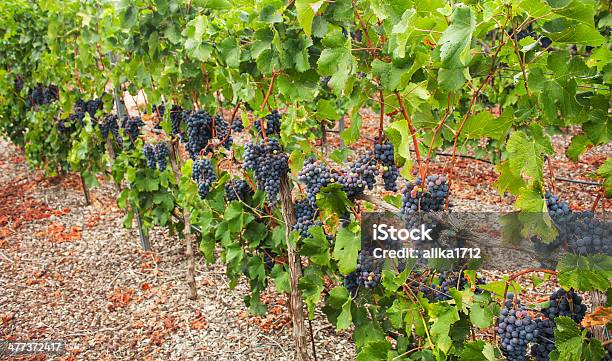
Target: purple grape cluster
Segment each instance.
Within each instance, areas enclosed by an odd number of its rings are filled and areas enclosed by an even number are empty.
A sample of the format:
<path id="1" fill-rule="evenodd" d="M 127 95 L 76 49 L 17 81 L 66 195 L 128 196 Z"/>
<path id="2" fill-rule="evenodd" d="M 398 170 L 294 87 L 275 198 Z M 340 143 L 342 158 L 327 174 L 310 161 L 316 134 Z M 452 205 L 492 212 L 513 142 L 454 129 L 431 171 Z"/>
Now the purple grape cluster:
<path id="1" fill-rule="evenodd" d="M 164 171 L 167 167 L 167 163 L 170 153 L 166 143 L 162 142 L 156 144 L 155 149 L 155 157 L 157 162 L 158 168 L 160 171 Z"/>
<path id="2" fill-rule="evenodd" d="M 532 343 L 538 337 L 539 333 L 536 322 L 532 319 L 520 304 L 518 297 L 515 301 L 513 293 L 508 292 L 502 309 L 497 322 L 496 330 L 501 340 L 501 346 L 502 354 L 510 361 L 523 361 L 527 360 L 527 350 L 529 343 Z"/>
<path id="3" fill-rule="evenodd" d="M 236 200 L 245 201 L 249 197 L 253 195 L 253 190 L 247 181 L 242 179 L 233 179 L 225 184 L 224 187 L 227 201 L 230 202 Z"/>
<path id="4" fill-rule="evenodd" d="M 140 134 L 140 128 L 145 124 L 140 117 L 136 116 L 136 117 L 127 116 L 122 119 L 122 127 L 124 130 L 125 134 L 127 134 L 131 142 L 134 143 Z"/>
<path id="5" fill-rule="evenodd" d="M 307 199 L 303 199 L 303 200 L 296 202 L 295 206 L 296 222 L 293 226 L 293 230 L 299 231 L 301 238 L 307 238 L 311 236 L 308 230 L 312 227 L 316 226 L 320 226 L 322 223 L 316 220 L 316 217 L 318 213 L 318 209 L 311 203 Z"/>
<path id="6" fill-rule="evenodd" d="M 382 143 L 376 143 L 374 147 L 374 155 L 377 161 L 382 167 L 382 174 L 385 190 L 394 192 L 398 191 L 397 180 L 399 176 L 399 171 L 395 163 L 394 154 L 394 149 L 393 145 L 387 140 Z"/>
<path id="7" fill-rule="evenodd" d="M 238 118 L 234 118 L 231 124 L 232 131 L 238 133 L 245 129 L 242 121 L 241 119 L 237 117 Z"/>
<path id="8" fill-rule="evenodd" d="M 212 164 L 209 159 L 200 159 L 193 162 L 192 174 L 192 178 L 198 185 L 198 192 L 200 197 L 204 199 L 209 192 L 212 185 L 218 178 L 214 171 Z"/>
<path id="9" fill-rule="evenodd" d="M 366 189 L 373 189 L 376 181 L 376 161 L 370 153 L 366 155 L 362 156 L 354 162 L 350 164 L 347 172 L 340 177 L 339 182 L 342 186 L 344 191 L 349 199 L 354 199 L 364 194 Z"/>
<path id="10" fill-rule="evenodd" d="M 148 168 L 152 169 L 156 169 L 157 165 L 155 151 L 153 144 L 147 143 L 143 145 L 143 153 L 146 159 Z"/>
<path id="11" fill-rule="evenodd" d="M 255 122 L 255 126 L 258 132 L 262 134 L 262 124 L 264 125 L 265 129 L 266 136 L 269 136 L 273 134 L 280 134 L 282 116 L 277 110 L 273 110 L 270 114 L 266 115 L 264 118 L 260 119 Z"/>
<path id="12" fill-rule="evenodd" d="M 258 189 L 266 192 L 268 200 L 272 205 L 276 203 L 277 197 L 280 190 L 280 186 L 281 178 L 286 175 L 289 169 L 288 160 L 288 156 L 284 151 L 276 139 L 269 139 L 268 142 L 262 141 L 258 144 L 254 143 L 249 143 L 245 145 L 243 169 L 253 170 Z"/>
<path id="13" fill-rule="evenodd" d="M 170 110 L 171 131 L 172 135 L 180 135 L 181 133 L 181 124 L 183 120 L 185 114 L 182 108 L 183 107 L 181 107 L 177 105 L 173 105 Z"/>
<path id="14" fill-rule="evenodd" d="M 39 83 L 35 87 L 29 90 L 27 98 L 29 107 L 49 104 L 59 99 L 59 88 L 55 85 L 45 86 Z"/>
<path id="15" fill-rule="evenodd" d="M 302 168 L 298 174 L 298 180 L 306 185 L 306 196 L 311 205 L 314 205 L 316 201 L 316 196 L 320 191 L 323 188 L 332 183 L 336 183 L 340 178 L 337 174 L 333 173 L 323 164 L 317 161 L 314 157 L 310 157 L 305 162 Z"/>

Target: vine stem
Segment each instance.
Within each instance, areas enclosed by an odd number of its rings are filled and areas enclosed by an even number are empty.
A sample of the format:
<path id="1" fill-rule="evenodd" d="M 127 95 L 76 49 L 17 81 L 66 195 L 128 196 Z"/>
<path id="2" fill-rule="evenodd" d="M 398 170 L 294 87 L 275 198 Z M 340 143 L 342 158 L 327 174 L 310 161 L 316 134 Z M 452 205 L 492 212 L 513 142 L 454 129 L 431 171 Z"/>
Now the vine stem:
<path id="1" fill-rule="evenodd" d="M 445 113 L 441 121 L 435 129 L 433 134 L 425 160 L 425 175 L 426 177 L 429 170 L 429 165 L 431 157 L 431 154 L 435 140 L 441 128 L 444 124 L 450 113 L 451 96 L 449 92 L 447 99 L 447 104 Z"/>
<path id="2" fill-rule="evenodd" d="M 191 230 L 190 213 L 187 204 L 183 209 L 184 234 L 185 238 L 186 250 L 185 254 L 187 259 L 187 271 L 186 276 L 189 287 L 189 299 L 193 300 L 197 299 L 197 288 L 195 278 L 195 259 L 193 249 L 193 235 Z M 170 143 L 170 161 L 177 184 L 180 184 L 181 175 L 180 170 L 181 165 L 179 164 L 181 160 L 178 148 L 177 139 Z"/>
<path id="3" fill-rule="evenodd" d="M 304 307 L 299 286 L 299 280 L 302 274 L 300 255 L 295 243 L 291 241 L 290 235 L 291 231 L 291 225 L 296 222 L 295 212 L 289 181 L 286 174 L 281 177 L 280 188 L 280 198 L 282 214 L 285 224 L 285 234 L 287 241 L 288 266 L 290 275 L 290 289 L 289 302 L 293 327 L 293 337 L 295 344 L 296 359 L 299 361 L 305 361 L 309 360 L 305 337 L 304 320 Z"/>
<path id="4" fill-rule="evenodd" d="M 379 121 L 378 138 L 379 144 L 382 144 L 382 136 L 384 124 L 385 110 L 385 106 L 384 93 L 382 89 L 379 91 L 380 103 L 380 117 Z"/>
<path id="5" fill-rule="evenodd" d="M 263 102 L 260 107 L 259 111 L 262 112 L 268 102 L 270 96 L 272 92 L 275 81 L 275 80 L 280 73 L 273 70 L 272 75 L 272 76 L 267 93 L 266 94 Z"/>
<path id="6" fill-rule="evenodd" d="M 410 117 L 407 112 L 403 99 L 397 90 L 395 93 L 399 103 L 401 111 L 408 124 L 412 139 L 414 144 L 415 152 L 416 157 L 419 169 L 419 172 L 423 181 L 425 180 L 424 175 L 424 170 L 422 166 L 422 160 L 420 152 L 419 147 L 418 141 L 416 137 L 416 131 L 413 125 Z"/>
<path id="7" fill-rule="evenodd" d="M 517 278 L 525 274 L 536 272 L 540 272 L 549 274 L 553 275 L 557 275 L 557 272 L 553 270 L 544 269 L 540 268 L 530 268 L 518 272 L 511 275 L 505 283 L 504 291 L 503 296 L 505 298 L 507 293 L 510 282 L 511 282 Z"/>
<path id="8" fill-rule="evenodd" d="M 375 51 L 373 44 L 366 26 L 356 6 L 355 0 L 353 0 L 352 3 L 354 9 L 354 13 L 358 20 L 366 38 L 366 40 L 368 44 L 368 47 L 372 50 L 369 50 L 372 56 L 375 56 Z"/>
<path id="9" fill-rule="evenodd" d="M 452 151 L 451 166 L 449 170 L 448 185 L 449 189 L 445 203 L 445 208 L 448 209 L 449 205 L 449 200 L 450 190 L 452 186 L 452 182 L 456 157 L 456 151 L 459 137 L 465 124 L 469 118 L 476 100 L 476 99 L 484 87 L 494 75 L 496 71 L 496 60 L 501 50 L 508 41 L 508 38 L 504 39 L 501 39 L 499 44 L 492 58 L 491 65 L 491 69 L 488 75 L 482 82 L 478 88 L 474 91 L 467 110 L 461 123 L 455 134 Z M 507 25 L 508 18 L 503 26 Z"/>
<path id="10" fill-rule="evenodd" d="M 549 170 L 551 177 L 551 182 L 553 190 L 553 191 L 555 194 L 557 193 L 556 180 L 553 166 L 552 165 L 552 161 L 551 163 L 550 157 L 546 157 L 546 159 Z"/>

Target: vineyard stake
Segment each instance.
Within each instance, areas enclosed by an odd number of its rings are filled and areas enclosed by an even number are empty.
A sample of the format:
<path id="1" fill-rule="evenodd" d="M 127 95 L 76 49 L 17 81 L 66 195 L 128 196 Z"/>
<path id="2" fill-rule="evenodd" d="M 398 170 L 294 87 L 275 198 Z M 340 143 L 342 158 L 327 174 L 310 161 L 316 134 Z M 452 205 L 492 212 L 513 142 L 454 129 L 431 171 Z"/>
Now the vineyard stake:
<path id="1" fill-rule="evenodd" d="M 81 172 L 80 174 L 80 178 L 82 185 L 86 203 L 86 206 L 89 206 L 91 203 L 90 193 L 88 188 L 86 184 L 83 176 Z"/>
<path id="2" fill-rule="evenodd" d="M 187 268 L 186 276 L 190 291 L 189 294 L 189 298 L 193 300 L 197 299 L 197 288 L 195 278 L 195 260 L 193 248 L 193 235 L 191 229 L 190 216 L 188 206 L 182 209 L 182 214 L 184 225 L 184 233 L 186 246 Z M 169 143 L 170 153 L 170 161 L 177 184 L 180 185 L 181 177 L 180 168 L 180 156 L 178 147 L 176 145 L 176 140 Z"/>
<path id="3" fill-rule="evenodd" d="M 280 197 L 282 213 L 285 224 L 285 234 L 287 241 L 288 262 L 290 277 L 291 292 L 290 293 L 290 309 L 292 318 L 293 330 L 293 335 L 295 346 L 296 357 L 298 361 L 305 361 L 310 359 L 308 353 L 305 339 L 304 318 L 303 303 L 299 289 L 299 279 L 302 273 L 300 258 L 295 245 L 290 241 L 291 225 L 296 223 L 295 211 L 291 195 L 290 187 L 287 175 L 281 176 L 280 191 Z"/>
<path id="4" fill-rule="evenodd" d="M 132 208 L 136 215 L 136 217 L 141 245 L 144 251 L 150 251 L 151 247 L 150 244 L 150 240 L 148 236 L 145 232 L 143 228 L 143 224 L 139 209 L 132 204 Z M 121 101 L 119 95 L 120 90 L 118 86 L 115 85 L 113 92 L 113 97 L 119 121 L 122 121 L 124 117 L 127 117 L 127 111 L 124 105 Z M 114 59 L 112 54 L 108 54 L 112 64 L 114 63 Z M 107 148 L 112 148 L 112 143 L 111 145 L 107 139 Z M 114 161 L 114 152 L 112 152 L 111 157 Z M 116 188 L 120 191 L 120 187 L 118 184 Z"/>

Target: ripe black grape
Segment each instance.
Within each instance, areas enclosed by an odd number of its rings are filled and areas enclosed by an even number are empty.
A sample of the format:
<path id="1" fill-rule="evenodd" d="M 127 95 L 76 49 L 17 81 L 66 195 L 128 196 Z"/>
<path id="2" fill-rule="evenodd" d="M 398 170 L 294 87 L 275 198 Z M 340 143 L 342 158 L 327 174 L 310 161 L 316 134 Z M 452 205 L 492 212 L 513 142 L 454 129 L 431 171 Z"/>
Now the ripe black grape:
<path id="1" fill-rule="evenodd" d="M 121 148 L 122 147 L 123 141 L 119 131 L 118 121 L 118 117 L 114 114 L 110 114 L 105 117 L 98 125 L 100 128 L 102 136 L 104 139 L 108 138 L 110 132 L 113 136 Z"/>
<path id="2" fill-rule="evenodd" d="M 268 201 L 272 204 L 276 202 L 278 194 L 280 190 L 280 184 L 281 178 L 289 171 L 288 162 L 288 155 L 284 153 L 282 148 L 276 139 L 270 139 L 268 142 L 262 141 L 259 144 L 251 143 L 246 144 L 244 155 L 244 169 L 253 170 L 258 189 L 262 190 L 266 192 Z"/>
<path id="3" fill-rule="evenodd" d="M 307 198 L 308 200 L 313 206 L 316 201 L 316 196 L 322 188 L 330 184 L 338 181 L 339 177 L 336 175 L 331 173 L 329 169 L 323 164 L 319 162 L 314 158 L 310 157 L 305 162 L 302 168 L 298 174 L 298 180 L 306 185 Z"/>
<path id="4" fill-rule="evenodd" d="M 156 144 L 155 149 L 155 157 L 157 161 L 159 171 L 164 171 L 167 167 L 167 162 L 169 154 L 169 150 L 167 146 L 164 142 L 161 142 Z"/>
<path id="5" fill-rule="evenodd" d="M 132 143 L 137 139 L 140 134 L 140 127 L 144 125 L 144 123 L 140 117 L 135 117 L 125 116 L 122 121 L 122 127 Z"/>
<path id="6" fill-rule="evenodd" d="M 361 157 L 356 161 L 350 164 L 348 171 L 340 177 L 339 182 L 342 186 L 349 199 L 354 199 L 359 196 L 364 194 L 366 189 L 373 189 L 376 181 L 375 177 L 376 175 L 376 162 L 374 158 L 370 153 Z"/>
<path id="7" fill-rule="evenodd" d="M 406 218 L 409 228 L 419 223 L 421 217 L 425 214 L 420 212 L 440 211 L 444 209 L 445 203 L 449 190 L 445 176 L 433 175 L 428 176 L 424 187 L 419 176 L 413 183 L 408 181 L 403 191 L 401 213 Z"/>
<path id="8" fill-rule="evenodd" d="M 239 118 L 234 118 L 231 125 L 232 131 L 237 133 L 241 132 L 244 128 L 244 126 L 242 120 Z"/>
<path id="9" fill-rule="evenodd" d="M 549 299 L 549 306 L 543 309 L 542 312 L 546 317 L 553 320 L 559 316 L 571 317 L 576 323 L 580 323 L 586 314 L 587 306 L 582 303 L 582 297 L 575 293 L 573 289 L 566 291 L 564 289 L 560 288 L 551 295 Z"/>
<path id="10" fill-rule="evenodd" d="M 384 188 L 388 191 L 392 191 L 396 192 L 398 189 L 397 184 L 397 180 L 399 176 L 399 172 L 397 167 L 395 163 L 394 154 L 394 149 L 393 145 L 388 141 L 381 143 L 376 143 L 374 146 L 374 156 L 379 164 L 381 164 L 383 173 L 382 175 L 384 183 Z"/>
<path id="11" fill-rule="evenodd" d="M 212 164 L 209 159 L 199 159 L 194 162 L 192 170 L 192 179 L 195 180 L 198 185 L 198 193 L 203 200 L 209 192 L 212 185 L 217 179 L 217 177 L 214 171 Z"/>
<path id="12" fill-rule="evenodd" d="M 261 126 L 264 125 L 265 129 L 266 136 L 269 136 L 273 134 L 279 134 L 280 132 L 282 115 L 277 110 L 273 110 L 270 114 L 266 115 L 265 118 L 257 120 L 255 123 L 255 126 L 258 132 L 262 132 Z"/>
<path id="13" fill-rule="evenodd" d="M 14 88 L 15 92 L 19 93 L 23 88 L 24 86 L 24 80 L 22 76 L 18 75 L 15 77 L 14 84 Z"/>
<path id="14" fill-rule="evenodd" d="M 103 102 L 101 98 L 97 98 L 99 99 L 95 99 L 87 101 L 85 106 L 86 110 L 86 111 L 90 116 L 92 120 L 97 118 L 96 114 L 99 110 L 103 110 Z"/>
<path id="15" fill-rule="evenodd" d="M 230 148 L 233 142 L 233 139 L 230 133 L 230 130 L 228 125 L 225 121 L 221 115 L 217 115 L 214 120 L 215 126 L 215 133 L 216 139 L 220 140 L 225 148 L 228 149 Z"/>
<path id="16" fill-rule="evenodd" d="M 184 114 L 182 107 L 175 105 L 173 105 L 170 111 L 171 131 L 173 135 L 179 135 L 181 132 L 181 124 L 183 120 Z"/>
<path id="17" fill-rule="evenodd" d="M 226 183 L 224 187 L 227 201 L 231 202 L 235 200 L 245 201 L 248 197 L 253 195 L 253 190 L 247 181 L 242 179 L 235 179 Z"/>
<path id="18" fill-rule="evenodd" d="M 148 168 L 153 169 L 157 168 L 156 167 L 156 162 L 155 151 L 153 145 L 149 143 L 146 143 L 143 147 L 143 153 L 146 159 Z"/>
<path id="19" fill-rule="evenodd" d="M 206 149 L 211 152 L 207 147 L 209 141 L 212 137 L 212 118 L 206 111 L 202 110 L 194 113 L 188 114 L 186 118 L 188 142 L 186 147 L 192 159 L 196 159 L 202 149 Z"/>
<path id="20" fill-rule="evenodd" d="M 555 321 L 548 319 L 536 319 L 537 330 L 539 331 L 538 337 L 536 338 L 535 342 L 531 347 L 531 355 L 538 361 L 549 361 L 549 353 L 555 349 L 554 341 L 554 337 Z"/>
<path id="21" fill-rule="evenodd" d="M 321 222 L 317 221 L 316 218 L 318 212 L 317 208 L 306 199 L 296 202 L 295 207 L 296 222 L 293 226 L 293 230 L 299 231 L 301 238 L 307 238 L 311 236 L 308 231 L 311 227 L 321 225 Z"/>
<path id="22" fill-rule="evenodd" d="M 539 333 L 536 322 L 532 319 L 520 304 L 518 297 L 515 301 L 513 293 L 508 292 L 502 309 L 497 321 L 496 331 L 500 337 L 501 343 L 500 347 L 504 356 L 510 361 L 523 361 L 527 359 L 527 352 L 528 344 L 533 342 L 538 337 Z"/>

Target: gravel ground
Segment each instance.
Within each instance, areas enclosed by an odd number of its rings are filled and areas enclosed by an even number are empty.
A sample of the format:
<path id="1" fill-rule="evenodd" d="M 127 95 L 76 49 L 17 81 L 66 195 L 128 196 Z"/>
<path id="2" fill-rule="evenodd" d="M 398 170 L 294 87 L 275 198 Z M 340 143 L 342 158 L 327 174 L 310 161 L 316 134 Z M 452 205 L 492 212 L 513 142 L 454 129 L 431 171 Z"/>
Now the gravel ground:
<path id="1" fill-rule="evenodd" d="M 286 299 L 270 292 L 262 296 L 270 311 L 265 317 L 251 317 L 242 300 L 248 293 L 248 284 L 242 282 L 231 291 L 224 275 L 224 267 L 219 264 L 207 266 L 202 258 L 197 260 L 198 301 L 189 300 L 184 274 L 186 267 L 182 242 L 159 231 L 151 233 L 153 251 L 145 254 L 140 247 L 137 231 L 122 229 L 122 214 L 114 205 L 115 190 L 107 184 L 92 192 L 93 204 L 86 207 L 76 177 L 70 177 L 54 184 L 34 172 L 29 172 L 23 163 L 11 161 L 15 149 L 3 141 L 0 145 L 0 184 L 3 189 L 13 186 L 17 179 L 33 179 L 29 192 L 15 199 L 16 206 L 31 197 L 51 209 L 45 218 L 22 224 L 17 230 L 8 231 L 14 222 L 1 229 L 0 245 L 0 339 L 28 340 L 39 339 L 64 340 L 70 353 L 63 360 L 292 360 L 291 326 L 287 317 Z M 312 324 L 316 348 L 320 360 L 349 360 L 353 358 L 353 346 L 348 333 L 337 334 L 322 314 L 317 314 Z M 29 215 L 19 214 L 23 219 Z"/>

